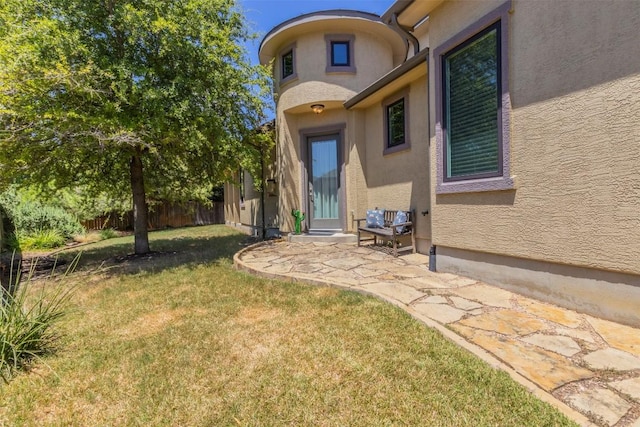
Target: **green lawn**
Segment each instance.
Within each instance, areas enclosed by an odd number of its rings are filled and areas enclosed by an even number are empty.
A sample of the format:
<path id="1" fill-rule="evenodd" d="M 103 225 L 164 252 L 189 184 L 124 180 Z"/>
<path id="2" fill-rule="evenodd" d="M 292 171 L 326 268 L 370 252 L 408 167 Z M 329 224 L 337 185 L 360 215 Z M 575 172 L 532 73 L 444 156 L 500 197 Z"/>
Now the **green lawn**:
<path id="1" fill-rule="evenodd" d="M 31 372 L 19 375 L 10 383 L 0 387 L 0 423 L 7 425 L 66 425 L 89 426 L 118 425 L 171 426 L 399 426 L 539 426 L 574 425 L 554 409 L 536 399 L 502 372 L 496 371 L 390 304 L 352 292 L 265 280 L 232 270 L 231 258 L 246 238 L 223 226 L 206 226 L 151 233 L 152 249 L 160 253 L 140 259 L 124 257 L 131 249 L 132 237 L 113 239 L 86 246 L 80 267 L 70 278 L 81 283 L 72 300 L 71 310 L 60 326 L 63 337 L 60 351 L 35 367 Z"/>

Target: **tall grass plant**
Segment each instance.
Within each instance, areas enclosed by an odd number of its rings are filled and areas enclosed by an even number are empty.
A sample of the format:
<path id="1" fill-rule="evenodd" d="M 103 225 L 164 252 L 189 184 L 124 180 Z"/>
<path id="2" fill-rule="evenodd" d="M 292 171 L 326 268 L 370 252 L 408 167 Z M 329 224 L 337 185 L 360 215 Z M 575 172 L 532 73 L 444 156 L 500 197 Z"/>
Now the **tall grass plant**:
<path id="1" fill-rule="evenodd" d="M 56 282 L 52 287 L 49 282 L 53 280 L 53 269 L 50 277 L 37 284 L 34 277 L 38 262 L 34 262 L 27 278 L 21 281 L 19 272 L 11 276 L 8 285 L 2 288 L 2 298 L 0 302 L 0 378 L 7 384 L 16 373 L 28 367 L 35 360 L 55 351 L 58 338 L 56 333 L 55 324 L 60 321 L 66 312 L 67 303 L 72 294 L 73 287 L 64 286 L 64 280 Z M 78 260 L 77 256 L 65 272 L 64 277 L 74 269 Z M 36 287 L 40 289 L 31 289 Z"/>

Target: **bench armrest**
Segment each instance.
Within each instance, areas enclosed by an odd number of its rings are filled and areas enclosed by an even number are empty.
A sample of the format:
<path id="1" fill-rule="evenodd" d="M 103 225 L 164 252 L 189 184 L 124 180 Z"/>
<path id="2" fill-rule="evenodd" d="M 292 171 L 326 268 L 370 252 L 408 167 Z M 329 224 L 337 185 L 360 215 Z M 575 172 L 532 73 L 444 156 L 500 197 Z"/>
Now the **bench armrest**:
<path id="1" fill-rule="evenodd" d="M 404 222 L 402 223 L 395 224 L 391 224 L 389 225 L 390 229 L 392 227 L 405 226 L 412 225 L 412 222 Z"/>

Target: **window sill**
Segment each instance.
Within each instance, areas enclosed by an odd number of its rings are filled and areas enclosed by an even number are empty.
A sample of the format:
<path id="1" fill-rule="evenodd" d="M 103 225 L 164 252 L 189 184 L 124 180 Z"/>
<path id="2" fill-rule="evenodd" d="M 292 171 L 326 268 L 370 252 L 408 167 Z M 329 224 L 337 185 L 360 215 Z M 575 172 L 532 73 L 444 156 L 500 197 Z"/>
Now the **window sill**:
<path id="1" fill-rule="evenodd" d="M 495 191 L 512 190 L 516 189 L 515 177 L 495 177 L 493 178 L 472 179 L 461 181 L 443 183 L 443 182 L 438 183 L 436 187 L 436 194 L 448 194 L 461 193 L 482 192 Z"/>
<path id="2" fill-rule="evenodd" d="M 298 80 L 298 77 L 297 73 L 280 80 L 279 83 L 279 87 L 281 87 L 285 86 L 294 81 Z"/>
<path id="3" fill-rule="evenodd" d="M 390 147 L 385 148 L 383 152 L 383 155 L 388 155 L 410 150 L 411 146 L 409 142 L 406 142 L 406 143 Z"/>
<path id="4" fill-rule="evenodd" d="M 354 74 L 357 72 L 356 67 L 352 66 L 327 66 L 325 70 L 327 74 L 337 73 Z"/>

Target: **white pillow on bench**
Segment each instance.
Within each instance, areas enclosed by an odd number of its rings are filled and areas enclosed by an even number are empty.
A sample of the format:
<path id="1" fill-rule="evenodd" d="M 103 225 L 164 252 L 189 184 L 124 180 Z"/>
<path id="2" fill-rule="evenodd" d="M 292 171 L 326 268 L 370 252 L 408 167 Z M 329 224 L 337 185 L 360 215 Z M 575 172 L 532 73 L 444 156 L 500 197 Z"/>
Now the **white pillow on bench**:
<path id="1" fill-rule="evenodd" d="M 405 211 L 397 211 L 397 212 L 393 221 L 393 224 L 399 224 L 407 222 L 407 215 Z M 396 228 L 396 233 L 400 234 L 404 233 L 405 229 L 405 226 L 399 226 L 397 227 Z"/>
<path id="2" fill-rule="evenodd" d="M 381 209 L 375 209 L 373 210 L 367 210 L 366 217 L 366 226 L 369 228 L 384 228 L 384 215 L 385 211 Z"/>

